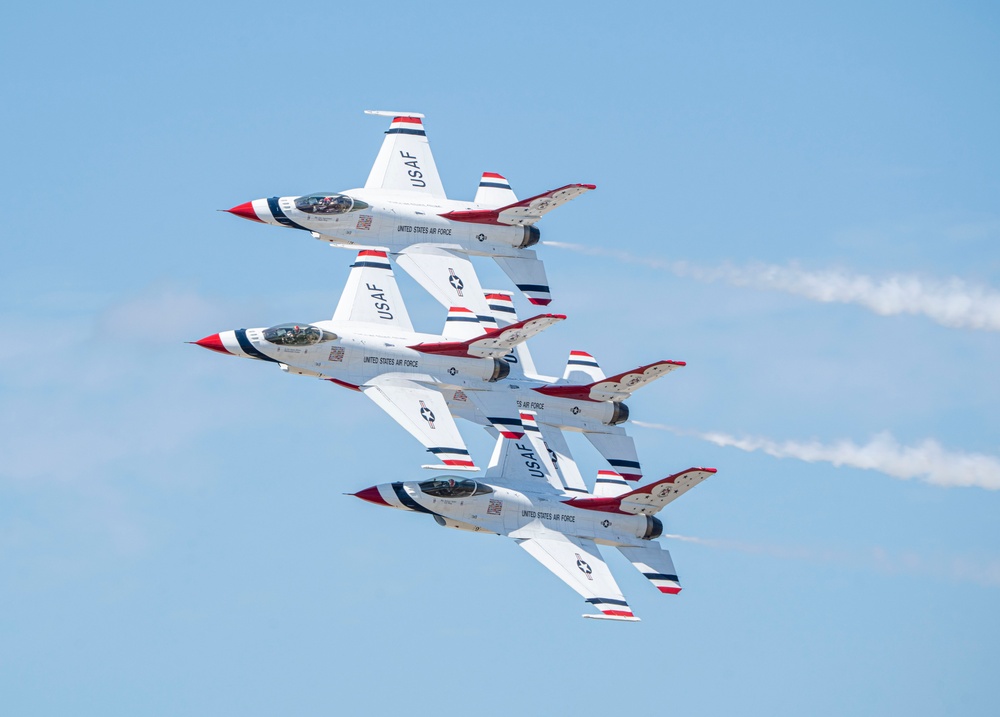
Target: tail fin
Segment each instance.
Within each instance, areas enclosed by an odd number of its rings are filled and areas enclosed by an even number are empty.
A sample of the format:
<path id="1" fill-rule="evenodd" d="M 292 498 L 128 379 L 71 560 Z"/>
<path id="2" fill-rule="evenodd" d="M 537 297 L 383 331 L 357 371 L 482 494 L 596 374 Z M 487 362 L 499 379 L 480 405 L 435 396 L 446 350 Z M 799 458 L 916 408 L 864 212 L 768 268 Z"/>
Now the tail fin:
<path id="1" fill-rule="evenodd" d="M 566 492 L 579 494 L 583 496 L 590 495 L 579 469 L 570 452 L 569 447 L 561 430 L 557 427 L 542 423 L 537 423 L 540 432 L 552 462 Z"/>
<path id="2" fill-rule="evenodd" d="M 517 199 L 507 179 L 500 174 L 488 172 L 484 172 L 480 181 L 477 193 L 474 199 L 474 203 L 482 207 L 497 208 L 516 203 Z"/>
<path id="3" fill-rule="evenodd" d="M 542 314 L 502 328 L 489 330 L 470 340 L 418 344 L 408 347 L 422 353 L 474 358 L 501 358 L 515 347 L 547 328 L 565 319 L 566 315 Z"/>
<path id="4" fill-rule="evenodd" d="M 365 185 L 365 189 L 383 189 L 393 191 L 419 192 L 436 198 L 445 199 L 446 195 L 439 176 L 421 120 L 423 114 L 411 112 L 394 112 L 367 110 L 366 114 L 393 117 L 391 123 Z M 420 170 L 414 175 L 416 166 Z"/>
<path id="5" fill-rule="evenodd" d="M 483 326 L 478 316 L 469 308 L 452 306 L 449 310 L 442 333 L 443 338 L 459 341 L 466 341 L 483 334 Z"/>
<path id="6" fill-rule="evenodd" d="M 499 326 L 506 326 L 518 321 L 516 310 L 511 293 L 503 290 L 484 290 L 484 295 L 491 313 L 492 313 Z"/>
<path id="7" fill-rule="evenodd" d="M 621 401 L 629 397 L 633 392 L 660 377 L 686 364 L 685 362 L 664 360 L 647 365 L 586 385 L 561 385 L 540 387 L 534 390 L 555 397 L 594 401 Z"/>
<path id="8" fill-rule="evenodd" d="M 618 547 L 619 551 L 662 593 L 669 594 L 677 594 L 682 590 L 669 551 L 662 549 L 655 541 L 642 546 L 628 547 Z"/>
<path id="9" fill-rule="evenodd" d="M 595 358 L 588 353 L 574 350 L 570 352 L 566 367 L 562 378 L 564 382 L 571 383 L 596 382 L 604 379 L 605 375 Z"/>
<path id="10" fill-rule="evenodd" d="M 517 314 L 511 292 L 500 290 L 484 290 L 484 295 L 490 312 L 499 327 L 505 327 L 518 321 Z M 513 352 L 504 357 L 511 367 L 510 378 L 528 378 L 546 381 L 555 381 L 551 378 L 539 375 L 529 349 L 525 342 L 515 347 Z"/>
<path id="11" fill-rule="evenodd" d="M 611 497 L 616 497 L 628 491 L 628 484 L 622 476 L 614 471 L 606 470 L 599 470 L 596 477 L 593 495 L 600 498 Z"/>

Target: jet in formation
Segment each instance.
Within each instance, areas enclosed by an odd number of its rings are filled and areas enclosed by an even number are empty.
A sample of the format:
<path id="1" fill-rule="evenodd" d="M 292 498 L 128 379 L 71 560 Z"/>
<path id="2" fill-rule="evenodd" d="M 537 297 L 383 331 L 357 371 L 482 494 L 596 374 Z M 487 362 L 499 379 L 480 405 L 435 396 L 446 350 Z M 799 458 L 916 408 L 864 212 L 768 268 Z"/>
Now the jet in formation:
<path id="1" fill-rule="evenodd" d="M 538 220 L 549 211 L 594 188 L 591 184 L 572 184 L 519 201 L 502 175 L 485 172 L 473 202 L 450 200 L 445 195 L 419 113 L 369 111 L 393 119 L 364 188 L 253 200 L 225 211 L 250 220 L 305 231 L 335 247 L 360 249 L 331 320 L 222 331 L 193 343 L 216 352 L 273 363 L 289 374 L 318 378 L 364 394 L 420 442 L 436 461 L 422 467 L 447 472 L 479 471 L 459 431 L 456 416 L 485 428 L 498 439 L 483 480 L 446 474 L 430 480 L 379 484 L 352 494 L 374 504 L 430 514 L 444 527 L 509 536 L 599 611 L 583 617 L 637 621 L 596 545 L 616 547 L 661 593 L 676 594 L 681 590 L 670 554 L 655 541 L 664 531 L 656 512 L 715 472 L 714 468 L 692 468 L 637 488 L 644 475 L 633 440 L 624 430 L 631 413 L 625 402 L 638 389 L 686 364 L 663 359 L 608 377 L 590 352 L 571 350 L 562 376 L 544 376 L 537 369 L 526 341 L 567 318 L 549 312 L 519 320 L 511 291 L 482 288 L 470 256 L 492 257 L 531 304 L 547 306 L 552 298 L 544 266 L 531 248 L 539 242 Z M 401 266 L 448 311 L 441 334 L 415 332 L 391 265 Z M 583 433 L 608 465 L 597 472 L 591 493 L 568 447 L 564 431 Z"/>
<path id="2" fill-rule="evenodd" d="M 306 231 L 314 237 L 341 246 L 360 245 L 387 249 L 392 258 L 439 300 L 452 293 L 456 273 L 472 273 L 468 255 L 492 256 L 526 298 L 535 305 L 547 305 L 552 300 L 545 269 L 532 247 L 539 242 L 540 232 L 534 225 L 544 214 L 592 189 L 593 184 L 571 184 L 519 201 L 505 178 L 497 173 L 484 172 L 473 202 L 447 199 L 421 120 L 422 113 L 366 111 L 370 114 L 393 118 L 364 187 L 335 192 L 321 192 L 300 196 L 269 197 L 244 203 L 225 211 L 249 220 Z"/>
<path id="3" fill-rule="evenodd" d="M 443 527 L 507 536 L 601 612 L 583 614 L 588 618 L 638 621 L 596 545 L 614 546 L 663 594 L 677 594 L 682 590 L 670 553 L 654 541 L 663 533 L 663 524 L 654 514 L 717 471 L 713 468 L 692 468 L 633 490 L 597 483 L 594 494 L 583 495 L 570 489 L 567 474 L 578 470 L 566 457 L 553 462 L 544 426 L 536 422 L 530 411 L 520 415 L 526 432 L 522 439 L 499 438 L 483 481 L 447 475 L 425 481 L 383 483 L 352 494 L 373 504 L 429 514 Z"/>
<path id="4" fill-rule="evenodd" d="M 362 392 L 386 412 L 442 462 L 424 467 L 478 471 L 453 418 L 459 416 L 513 439 L 524 436 L 520 410 L 532 410 L 542 422 L 557 429 L 583 432 L 602 455 L 616 476 L 604 480 L 638 480 L 643 476 L 633 440 L 619 425 L 630 417 L 624 401 L 634 391 L 684 364 L 678 361 L 660 361 L 606 378 L 591 355 L 573 351 L 562 379 L 525 375 L 522 365 L 531 355 L 523 349 L 520 357 L 513 351 L 534 335 L 566 318 L 557 314 L 542 314 L 518 322 L 509 294 L 487 293 L 500 319 L 490 316 L 485 324 L 465 307 L 451 307 L 441 336 L 415 333 L 385 251 L 364 250 L 359 253 L 331 320 L 225 331 L 202 338 L 195 344 L 222 353 L 274 363 L 287 373 L 327 379 L 340 386 Z M 569 457 L 569 449 L 561 432 L 555 430 L 548 440 L 555 454 Z M 573 484 L 574 491 L 587 492 L 582 478 Z"/>

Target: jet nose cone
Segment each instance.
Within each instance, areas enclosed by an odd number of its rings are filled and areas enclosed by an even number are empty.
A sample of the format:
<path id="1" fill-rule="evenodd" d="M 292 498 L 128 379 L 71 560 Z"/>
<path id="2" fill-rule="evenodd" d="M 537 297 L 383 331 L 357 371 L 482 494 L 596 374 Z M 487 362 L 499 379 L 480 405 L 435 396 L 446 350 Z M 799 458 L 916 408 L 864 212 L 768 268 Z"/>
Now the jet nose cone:
<path id="1" fill-rule="evenodd" d="M 253 202 L 246 202 L 224 211 L 250 220 L 263 223 L 256 213 L 253 207 Z"/>
<path id="2" fill-rule="evenodd" d="M 379 505 L 392 507 L 382 498 L 377 486 L 373 486 L 352 494 L 352 495 L 368 502 Z"/>
<path id="3" fill-rule="evenodd" d="M 230 353 L 225 347 L 219 334 L 212 334 L 214 335 L 207 336 L 195 342 L 189 342 L 207 349 L 229 355 Z"/>

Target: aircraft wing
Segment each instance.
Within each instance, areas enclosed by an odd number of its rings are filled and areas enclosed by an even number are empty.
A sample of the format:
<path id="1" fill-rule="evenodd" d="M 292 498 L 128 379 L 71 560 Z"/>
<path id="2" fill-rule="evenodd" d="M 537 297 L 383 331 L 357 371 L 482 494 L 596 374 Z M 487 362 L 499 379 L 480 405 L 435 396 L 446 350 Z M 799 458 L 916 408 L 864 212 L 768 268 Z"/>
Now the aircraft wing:
<path id="1" fill-rule="evenodd" d="M 549 529 L 537 528 L 533 524 L 511 534 L 520 546 L 590 603 L 601 611 L 602 615 L 584 614 L 583 617 L 639 621 L 635 617 L 595 544 L 592 540 L 569 536 Z M 519 537 L 518 532 L 533 531 L 534 535 Z"/>
<path id="2" fill-rule="evenodd" d="M 391 191 L 414 192 L 438 199 L 445 199 L 446 197 L 421 120 L 422 115 L 417 113 L 398 113 L 379 111 L 366 111 L 367 114 L 389 116 L 393 118 L 373 167 L 365 184 L 365 189 L 382 189 Z"/>
<path id="3" fill-rule="evenodd" d="M 332 319 L 359 322 L 412 332 L 413 328 L 386 253 L 380 250 L 364 250 L 359 252 Z"/>
<path id="4" fill-rule="evenodd" d="M 361 387 L 361 391 L 394 419 L 440 460 L 441 464 L 423 466 L 423 468 L 476 471 L 480 469 L 473 462 L 444 399 L 441 393 L 414 380 L 412 374 L 382 374 Z"/>
<path id="5" fill-rule="evenodd" d="M 463 307 L 471 310 L 486 328 L 495 328 L 496 324 L 475 270 L 469 258 L 464 252 L 429 244 L 414 244 L 392 255 L 397 264 L 409 274 L 445 308 Z"/>

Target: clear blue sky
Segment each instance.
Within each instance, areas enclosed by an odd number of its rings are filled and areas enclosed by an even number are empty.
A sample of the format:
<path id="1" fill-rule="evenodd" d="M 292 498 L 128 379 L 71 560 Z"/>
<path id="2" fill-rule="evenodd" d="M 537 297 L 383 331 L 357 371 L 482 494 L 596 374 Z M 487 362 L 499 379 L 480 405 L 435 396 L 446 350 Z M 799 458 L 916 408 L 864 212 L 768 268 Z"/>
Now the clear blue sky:
<path id="1" fill-rule="evenodd" d="M 1000 285 L 1000 11 L 994 3 L 692 3 L 314 4 L 54 4 L 9 6 L 0 25 L 3 239 L 0 250 L 0 311 L 7 331 L 0 352 L 0 712 L 5 715 L 608 714 L 631 710 L 695 714 L 996 714 L 995 683 L 1000 666 L 1000 397 L 997 293 Z M 556 374 L 570 349 L 591 350 L 609 372 L 665 357 L 689 363 L 632 400 L 633 418 L 674 429 L 632 428 L 649 476 L 707 464 L 720 473 L 665 511 L 671 549 L 685 590 L 675 599 L 659 595 L 617 554 L 607 558 L 642 622 L 628 626 L 579 619 L 586 605 L 509 541 L 443 530 L 425 517 L 379 509 L 342 494 L 388 480 L 420 478 L 421 447 L 361 396 L 259 364 L 215 355 L 183 343 L 224 329 L 330 317 L 352 256 L 286 230 L 254 225 L 214 211 L 263 196 L 343 189 L 363 185 L 386 126 L 364 108 L 422 111 L 445 187 L 453 198 L 471 198 L 482 170 L 505 173 L 521 197 L 575 181 L 599 187 L 541 222 L 542 238 L 617 255 L 542 246 L 562 323 L 533 342 L 540 368 Z M 417 327 L 436 331 L 445 315 L 413 282 L 403 282 Z M 490 446 L 485 432 L 461 426 L 481 464 Z M 585 441 L 571 442 L 587 475 L 600 465 Z M 508 286 L 499 271 L 482 263 L 483 283 Z"/>

